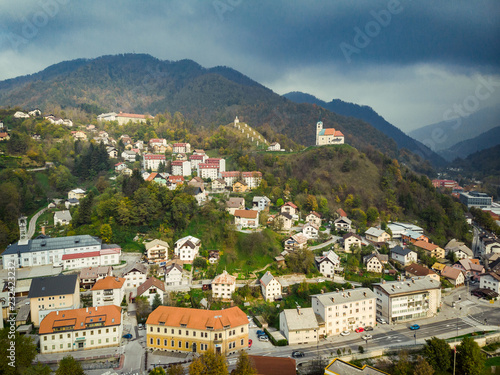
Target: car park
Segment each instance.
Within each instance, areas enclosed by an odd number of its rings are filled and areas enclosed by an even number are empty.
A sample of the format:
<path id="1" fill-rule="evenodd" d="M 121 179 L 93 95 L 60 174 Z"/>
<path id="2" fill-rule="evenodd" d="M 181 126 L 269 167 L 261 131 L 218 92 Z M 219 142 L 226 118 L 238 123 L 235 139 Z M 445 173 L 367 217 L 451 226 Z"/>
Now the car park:
<path id="1" fill-rule="evenodd" d="M 373 327 L 371 326 L 367 326 L 363 328 L 365 329 L 363 330 L 368 331 L 373 331 Z"/>
<path id="2" fill-rule="evenodd" d="M 417 330 L 421 327 L 417 324 L 415 324 L 409 327 L 411 330 Z"/>
<path id="3" fill-rule="evenodd" d="M 301 351 L 293 351 L 292 353 L 292 357 L 295 358 L 301 358 L 305 356 L 305 353 Z"/>
<path id="4" fill-rule="evenodd" d="M 345 336 L 349 335 L 350 333 L 350 331 L 344 330 L 346 331 L 342 331 L 340 334 L 340 335 Z"/>
<path id="5" fill-rule="evenodd" d="M 364 332 L 364 328 L 363 327 L 359 327 L 355 329 L 356 334 L 357 333 L 361 333 Z"/>
<path id="6" fill-rule="evenodd" d="M 362 336 L 362 339 L 365 340 L 372 339 L 372 335 L 368 334 L 366 334 Z"/>

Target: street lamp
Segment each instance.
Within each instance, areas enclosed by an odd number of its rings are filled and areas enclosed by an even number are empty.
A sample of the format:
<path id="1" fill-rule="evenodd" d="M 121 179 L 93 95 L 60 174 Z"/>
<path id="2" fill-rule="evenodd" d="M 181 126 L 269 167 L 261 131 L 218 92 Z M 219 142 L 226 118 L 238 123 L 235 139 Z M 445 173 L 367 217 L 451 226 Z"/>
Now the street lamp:
<path id="1" fill-rule="evenodd" d="M 416 331 L 414 334 L 415 342 L 415 346 L 417 344 L 416 339 L 417 341 L 416 336 Z"/>

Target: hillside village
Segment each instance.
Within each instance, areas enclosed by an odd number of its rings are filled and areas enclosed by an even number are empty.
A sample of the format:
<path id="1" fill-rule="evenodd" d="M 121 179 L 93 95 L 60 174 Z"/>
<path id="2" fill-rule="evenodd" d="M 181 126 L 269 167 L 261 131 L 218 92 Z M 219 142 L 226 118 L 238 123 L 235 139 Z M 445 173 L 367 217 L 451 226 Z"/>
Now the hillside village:
<path id="1" fill-rule="evenodd" d="M 142 130 L 143 138 L 128 132 L 149 125 L 157 116 L 115 112 L 99 114 L 92 125 L 44 114 L 40 110 L 13 112 L 10 122 L 16 126 L 1 125 L 0 144 L 4 157 L 16 154 L 14 146 L 25 142 L 33 153 L 9 173 L 47 173 L 58 192 L 43 197 L 43 204 L 10 218 L 11 234 L 2 253 L 2 327 L 9 327 L 12 307 L 9 301 L 15 296 L 15 331 L 33 337 L 39 349 L 37 362 L 53 364 L 55 354 L 73 354 L 77 359 L 89 356 L 107 360 L 118 369 L 131 339 L 143 344 L 133 349 L 144 370 L 154 369 L 155 363 L 186 363 L 209 351 L 236 357 L 241 350 L 258 353 L 284 349 L 288 356 L 298 360 L 320 346 L 324 374 L 336 373 L 353 359 L 371 358 L 361 354 L 370 351 L 376 335 L 386 336 L 396 329 L 402 346 L 426 345 L 424 338 L 434 336 L 432 330 L 420 338 L 420 328 L 433 323 L 436 326 L 457 318 L 452 328 L 435 334 L 456 344 L 464 333 L 488 332 L 484 344 L 495 341 L 500 321 L 484 317 L 484 321 L 467 312 L 474 305 L 483 306 L 494 317 L 500 292 L 500 242 L 497 222 L 500 209 L 490 196 L 452 181 L 416 177 L 392 160 L 379 160 L 384 167 L 381 190 L 394 195 L 402 174 L 435 191 L 454 219 L 440 213 L 443 209 L 428 210 L 426 224 L 401 213 L 399 206 L 419 210 L 409 190 L 398 198 L 384 198 L 385 211 L 375 207 L 377 198 L 363 203 L 359 190 L 350 193 L 350 188 L 339 183 L 331 195 L 314 193 L 313 182 L 280 179 L 270 168 L 287 169 L 279 156 L 297 158 L 308 151 L 285 150 L 276 139 L 268 139 L 237 117 L 209 140 L 191 133 L 180 126 L 162 129 L 169 137 L 159 137 L 153 130 Z M 343 157 L 339 174 L 355 173 L 357 166 L 368 158 L 344 142 L 343 132 L 316 122 L 316 145 L 311 152 L 330 152 Z M 390 365 L 372 363 L 358 373 L 388 373 Z M 215 137 L 232 136 L 248 153 L 230 153 L 233 146 Z M 79 175 L 73 178 L 66 174 L 64 152 L 75 154 L 71 164 Z M 432 223 L 438 212 L 450 226 L 441 232 Z M 62 134 L 57 142 L 44 129 L 50 126 Z M 10 272 L 16 272 L 15 294 L 9 289 Z M 45 144 L 52 143 L 42 163 L 40 156 Z M 373 357 L 385 354 L 374 346 Z M 20 134 L 31 126 L 37 132 Z"/>

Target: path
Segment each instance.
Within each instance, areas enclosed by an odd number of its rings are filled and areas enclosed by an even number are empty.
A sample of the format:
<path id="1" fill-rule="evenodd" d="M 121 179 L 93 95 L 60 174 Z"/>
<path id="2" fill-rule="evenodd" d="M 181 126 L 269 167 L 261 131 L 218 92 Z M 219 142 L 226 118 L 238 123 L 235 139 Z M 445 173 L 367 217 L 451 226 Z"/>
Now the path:
<path id="1" fill-rule="evenodd" d="M 309 247 L 308 249 L 312 251 L 326 247 L 333 244 L 337 242 L 342 238 L 337 236 L 332 236 L 332 239 L 329 240 L 321 244 L 314 246 Z"/>
<path id="2" fill-rule="evenodd" d="M 48 208 L 43 208 L 34 215 L 33 216 L 30 220 L 28 228 L 27 238 L 30 239 L 32 238 L 35 232 L 36 228 L 36 224 L 37 220 L 41 214 L 42 215 L 47 209 Z"/>

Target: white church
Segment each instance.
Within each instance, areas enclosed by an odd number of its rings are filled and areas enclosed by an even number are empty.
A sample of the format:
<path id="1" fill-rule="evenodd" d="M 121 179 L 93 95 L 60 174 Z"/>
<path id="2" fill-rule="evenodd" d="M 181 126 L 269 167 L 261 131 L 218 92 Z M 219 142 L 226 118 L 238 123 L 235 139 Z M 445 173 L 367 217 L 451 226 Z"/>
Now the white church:
<path id="1" fill-rule="evenodd" d="M 344 137 L 343 133 L 338 130 L 334 128 L 329 128 L 323 129 L 323 121 L 318 121 L 316 127 L 316 146 L 335 144 L 344 144 Z"/>

